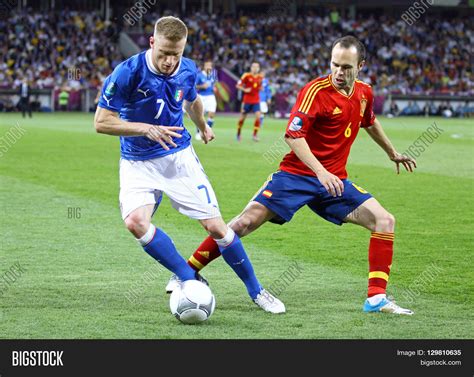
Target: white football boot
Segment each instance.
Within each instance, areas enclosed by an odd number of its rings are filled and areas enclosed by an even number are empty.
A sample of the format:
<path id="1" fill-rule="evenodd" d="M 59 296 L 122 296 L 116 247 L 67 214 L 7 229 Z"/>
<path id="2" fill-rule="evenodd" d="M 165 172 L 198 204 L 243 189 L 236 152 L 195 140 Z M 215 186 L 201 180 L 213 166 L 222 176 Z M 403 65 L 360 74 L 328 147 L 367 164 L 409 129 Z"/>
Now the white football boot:
<path id="1" fill-rule="evenodd" d="M 285 313 L 286 309 L 284 304 L 277 298 L 264 289 L 262 289 L 254 301 L 257 305 L 265 311 L 275 314 Z"/>
<path id="2" fill-rule="evenodd" d="M 165 290 L 167 294 L 170 294 L 181 285 L 181 281 L 176 274 L 173 274 L 170 278 L 166 286 Z"/>
<path id="3" fill-rule="evenodd" d="M 175 289 L 179 287 L 182 282 L 176 274 L 173 274 L 170 278 L 165 288 L 165 290 L 167 294 L 171 294 Z M 209 286 L 208 280 L 204 278 L 204 277 L 197 273 L 196 274 L 196 278 L 201 282 Z"/>
<path id="4" fill-rule="evenodd" d="M 363 312 L 378 312 L 394 314 L 401 315 L 412 315 L 415 313 L 411 310 L 403 308 L 398 305 L 394 301 L 384 297 L 379 303 L 375 305 L 371 305 L 367 299 L 365 302 L 363 308 Z"/>

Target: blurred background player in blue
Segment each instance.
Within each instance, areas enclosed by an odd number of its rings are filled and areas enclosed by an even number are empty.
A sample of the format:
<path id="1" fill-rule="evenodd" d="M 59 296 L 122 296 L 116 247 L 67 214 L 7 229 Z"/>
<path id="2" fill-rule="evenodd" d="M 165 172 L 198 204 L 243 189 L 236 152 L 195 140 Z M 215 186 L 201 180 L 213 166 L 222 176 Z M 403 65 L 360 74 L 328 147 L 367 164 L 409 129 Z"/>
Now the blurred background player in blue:
<path id="1" fill-rule="evenodd" d="M 196 88 L 203 104 L 204 109 L 204 113 L 207 114 L 207 125 L 212 128 L 214 124 L 214 118 L 216 111 L 217 107 L 217 103 L 215 95 L 215 85 L 217 81 L 217 71 L 213 68 L 213 64 L 212 60 L 206 60 L 204 63 L 203 69 L 198 76 Z M 201 140 L 201 136 L 198 128 L 196 131 L 196 140 Z"/>
<path id="2" fill-rule="evenodd" d="M 260 121 L 260 128 L 264 127 L 263 126 L 265 114 L 269 113 L 269 106 L 271 105 L 272 91 L 269 80 L 266 76 L 266 73 L 263 69 L 260 73 L 262 77 L 262 85 L 260 93 L 259 91 L 260 101 L 260 108 L 261 112 Z"/>

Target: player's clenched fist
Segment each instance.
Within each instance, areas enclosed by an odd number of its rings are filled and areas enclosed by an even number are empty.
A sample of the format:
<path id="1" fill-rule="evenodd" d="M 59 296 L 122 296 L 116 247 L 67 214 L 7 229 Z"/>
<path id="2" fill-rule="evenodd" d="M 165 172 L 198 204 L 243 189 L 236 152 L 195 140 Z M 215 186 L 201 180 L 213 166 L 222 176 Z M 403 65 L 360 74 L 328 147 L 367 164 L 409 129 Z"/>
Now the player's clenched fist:
<path id="1" fill-rule="evenodd" d="M 160 143 L 164 150 L 169 150 L 168 144 L 174 148 L 178 146 L 173 142 L 173 137 L 180 138 L 183 136 L 175 131 L 181 131 L 185 128 L 176 126 L 150 126 L 145 133 L 146 137 L 154 141 Z"/>

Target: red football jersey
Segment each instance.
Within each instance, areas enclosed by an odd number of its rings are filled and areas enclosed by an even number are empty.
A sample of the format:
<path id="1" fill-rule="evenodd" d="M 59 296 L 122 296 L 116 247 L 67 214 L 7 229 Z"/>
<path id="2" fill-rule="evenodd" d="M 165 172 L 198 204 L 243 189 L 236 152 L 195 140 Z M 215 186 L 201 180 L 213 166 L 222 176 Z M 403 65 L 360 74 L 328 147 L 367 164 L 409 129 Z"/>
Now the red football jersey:
<path id="1" fill-rule="evenodd" d="M 251 88 L 251 93 L 243 93 L 243 104 L 260 104 L 260 98 L 259 93 L 261 89 L 262 81 L 263 77 L 259 74 L 254 75 L 250 73 L 244 73 L 238 83 L 238 84 L 243 86 L 245 88 Z"/>
<path id="2" fill-rule="evenodd" d="M 285 136 L 293 138 L 305 138 L 313 154 L 328 171 L 342 179 L 347 178 L 346 165 L 350 149 L 361 127 L 368 127 L 374 124 L 375 118 L 373 111 L 373 95 L 371 86 L 356 79 L 351 95 L 344 95 L 333 86 L 330 75 L 313 80 L 299 92 L 296 103 L 292 109 Z M 295 174 L 316 176 L 316 174 L 291 151 L 283 159 L 280 165 L 280 170 Z"/>

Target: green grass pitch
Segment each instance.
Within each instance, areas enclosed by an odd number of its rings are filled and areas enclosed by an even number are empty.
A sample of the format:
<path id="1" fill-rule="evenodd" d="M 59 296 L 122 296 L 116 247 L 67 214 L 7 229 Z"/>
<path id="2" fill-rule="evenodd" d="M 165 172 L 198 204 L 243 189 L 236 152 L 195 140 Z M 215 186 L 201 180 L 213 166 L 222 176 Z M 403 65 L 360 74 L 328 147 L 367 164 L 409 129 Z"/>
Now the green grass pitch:
<path id="1" fill-rule="evenodd" d="M 433 118 L 379 118 L 400 153 L 405 151 L 434 121 L 443 132 L 418 158 L 418 168 L 414 174 L 403 172 L 397 176 L 393 165 L 363 130 L 353 147 L 348 166 L 349 178 L 371 192 L 397 219 L 394 260 L 388 288 L 397 301 L 415 311 L 413 318 L 363 313 L 362 306 L 366 292 L 368 231 L 353 225 L 336 226 L 325 221 L 304 207 L 286 226 L 267 224 L 243 241 L 263 286 L 270 287 L 296 262 L 299 272 L 293 281 L 277 287 L 287 308 L 286 315 L 275 316 L 262 312 L 249 299 L 242 284 L 223 260 L 217 260 L 204 270 L 217 300 L 216 310 L 210 320 L 200 326 L 184 326 L 170 314 L 164 287 L 170 275 L 143 252 L 122 224 L 118 207 L 119 138 L 95 134 L 92 114 L 34 114 L 34 119 L 22 119 L 19 114 L 0 114 L 1 155 L 0 159 L 1 247 L 0 270 L 0 338 L 76 338 L 124 339 L 139 338 L 162 339 L 189 338 L 288 338 L 297 339 L 472 338 L 474 326 L 472 318 L 474 283 L 472 263 L 473 239 L 473 164 L 474 125 L 468 120 Z M 279 161 L 268 161 L 263 156 L 276 142 L 278 155 L 285 153 L 278 142 L 285 126 L 285 120 L 266 119 L 259 144 L 251 141 L 252 122 L 248 120 L 244 127 L 242 143 L 234 142 L 236 118 L 219 116 L 215 124 L 216 140 L 209 145 L 194 144 L 218 197 L 223 216 L 227 221 L 239 213 L 254 193 L 277 167 Z M 186 259 L 206 235 L 198 223 L 178 214 L 165 199 L 154 218 L 154 223 L 168 232 Z M 18 140 L 11 135 L 16 124 L 24 131 Z M 134 300 L 130 301 L 126 294 L 135 288 Z"/>

